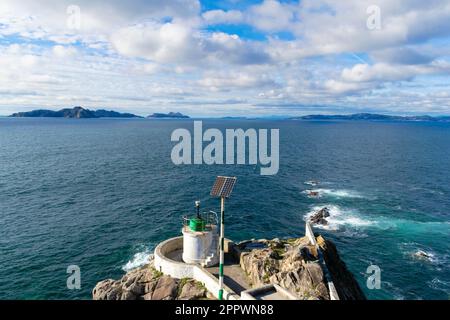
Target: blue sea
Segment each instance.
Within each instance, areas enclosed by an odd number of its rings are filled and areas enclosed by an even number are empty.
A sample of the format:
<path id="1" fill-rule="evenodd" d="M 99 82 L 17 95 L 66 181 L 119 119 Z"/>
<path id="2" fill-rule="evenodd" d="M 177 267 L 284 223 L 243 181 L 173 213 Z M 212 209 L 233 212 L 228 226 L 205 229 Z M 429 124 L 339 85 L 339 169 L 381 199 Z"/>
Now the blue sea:
<path id="1" fill-rule="evenodd" d="M 231 175 L 239 177 L 232 197 L 227 202 L 227 237 L 237 241 L 253 238 L 295 237 L 304 235 L 304 220 L 315 210 L 326 206 L 331 210 L 330 225 L 315 230 L 335 242 L 342 257 L 369 299 L 449 299 L 450 290 L 450 123 L 419 122 L 219 120 L 204 120 L 204 128 L 280 128 L 280 170 L 277 176 L 260 176 L 259 166 L 214 166 L 200 165 L 174 166 L 170 157 L 173 144 L 170 140 L 171 132 L 178 128 L 193 128 L 191 120 L 63 119 L 24 119 L 0 118 L 0 299 L 90 299 L 92 289 L 98 281 L 109 278 L 119 278 L 128 270 L 143 264 L 159 241 L 181 234 L 182 216 L 194 213 L 194 200 L 202 200 L 203 210 L 219 210 L 219 201 L 208 196 L 216 175 Z M 67 290 L 67 268 L 77 264 L 81 270 L 81 290 Z M 381 289 L 370 290 L 367 286 L 367 267 L 377 264 L 381 269 Z M 306 189 L 319 191 L 320 198 L 309 198 Z M 304 183 L 310 180 L 319 180 L 321 185 L 311 186 Z M 418 257 L 418 251 L 427 257 Z"/>

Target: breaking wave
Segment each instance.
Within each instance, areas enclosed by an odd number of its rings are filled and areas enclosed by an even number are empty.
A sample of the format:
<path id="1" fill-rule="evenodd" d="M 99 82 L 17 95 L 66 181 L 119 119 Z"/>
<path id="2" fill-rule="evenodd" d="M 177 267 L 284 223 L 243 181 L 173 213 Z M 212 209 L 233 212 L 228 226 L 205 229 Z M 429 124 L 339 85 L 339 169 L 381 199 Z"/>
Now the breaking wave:
<path id="1" fill-rule="evenodd" d="M 303 191 L 304 194 L 309 195 L 312 193 L 317 194 L 316 198 L 317 197 L 325 197 L 346 198 L 364 198 L 364 196 L 358 192 L 344 189 L 328 189 L 321 188 L 317 189 L 307 190 Z"/>
<path id="2" fill-rule="evenodd" d="M 441 255 L 436 252 L 430 248 L 415 242 L 407 242 L 399 244 L 399 248 L 403 255 L 410 259 L 412 261 L 418 263 L 427 263 L 432 264 L 436 266 L 440 269 L 444 267 L 448 267 L 449 261 L 449 256 L 446 254 Z"/>
<path id="3" fill-rule="evenodd" d="M 329 224 L 325 225 L 314 225 L 314 227 L 323 229 L 328 230 L 339 230 L 342 226 L 361 227 L 366 227 L 374 224 L 374 221 L 366 220 L 360 217 L 356 211 L 342 208 L 336 205 L 323 205 L 321 206 L 316 206 L 312 207 L 311 211 L 307 213 L 305 218 L 307 220 L 314 214 L 325 207 L 329 209 L 330 216 L 326 218 Z"/>
<path id="4" fill-rule="evenodd" d="M 145 251 L 139 252 L 135 254 L 134 255 L 132 259 L 128 261 L 125 265 L 122 266 L 122 270 L 126 272 L 136 269 L 145 265 L 148 264 L 153 257 L 151 250 L 147 249 Z"/>

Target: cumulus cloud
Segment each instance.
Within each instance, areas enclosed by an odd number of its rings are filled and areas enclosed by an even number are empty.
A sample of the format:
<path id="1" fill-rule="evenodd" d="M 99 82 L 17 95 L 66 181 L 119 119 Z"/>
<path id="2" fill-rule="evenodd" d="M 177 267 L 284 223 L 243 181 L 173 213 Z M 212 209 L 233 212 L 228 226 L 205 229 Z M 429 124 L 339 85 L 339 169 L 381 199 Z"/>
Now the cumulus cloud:
<path id="1" fill-rule="evenodd" d="M 237 10 L 223 11 L 225 10 L 212 10 L 203 13 L 202 16 L 204 20 L 207 24 L 238 24 L 244 21 L 244 16 L 242 12 Z"/>

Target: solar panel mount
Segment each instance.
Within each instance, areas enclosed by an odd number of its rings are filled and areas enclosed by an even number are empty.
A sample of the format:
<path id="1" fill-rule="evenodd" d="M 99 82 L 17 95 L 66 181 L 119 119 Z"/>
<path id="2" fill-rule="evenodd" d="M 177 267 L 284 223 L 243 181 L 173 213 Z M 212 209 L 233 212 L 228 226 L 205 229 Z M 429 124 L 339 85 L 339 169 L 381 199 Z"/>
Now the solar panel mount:
<path id="1" fill-rule="evenodd" d="M 216 197 L 225 198 L 229 198 L 232 192 L 234 187 L 237 180 L 237 178 L 235 177 L 228 177 L 221 176 L 217 177 L 215 182 L 211 191 L 211 196 Z"/>

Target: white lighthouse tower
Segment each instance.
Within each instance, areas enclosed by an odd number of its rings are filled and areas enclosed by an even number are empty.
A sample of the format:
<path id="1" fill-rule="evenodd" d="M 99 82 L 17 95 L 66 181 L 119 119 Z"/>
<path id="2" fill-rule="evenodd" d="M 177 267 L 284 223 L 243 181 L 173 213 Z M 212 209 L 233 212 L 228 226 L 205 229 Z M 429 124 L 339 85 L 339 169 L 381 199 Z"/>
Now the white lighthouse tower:
<path id="1" fill-rule="evenodd" d="M 202 217 L 200 213 L 200 201 L 195 202 L 197 213 L 196 217 L 192 218 L 185 218 L 185 223 L 182 230 L 183 236 L 183 251 L 182 258 L 185 263 L 199 264 L 205 267 L 209 267 L 217 265 L 219 262 L 219 234 L 217 224 L 217 218 L 213 212 L 206 215 L 206 217 Z"/>

